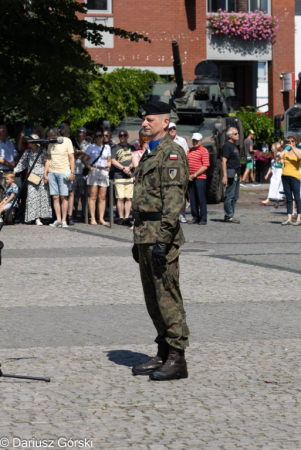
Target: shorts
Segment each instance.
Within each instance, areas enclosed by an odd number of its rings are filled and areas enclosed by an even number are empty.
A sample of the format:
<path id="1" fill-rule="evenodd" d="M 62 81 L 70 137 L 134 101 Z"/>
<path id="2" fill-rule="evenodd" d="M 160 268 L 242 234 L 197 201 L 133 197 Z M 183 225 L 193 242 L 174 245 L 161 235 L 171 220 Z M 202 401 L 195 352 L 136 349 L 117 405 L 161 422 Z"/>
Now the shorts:
<path id="1" fill-rule="evenodd" d="M 69 181 L 69 191 L 74 191 L 78 195 L 83 196 L 85 191 L 85 185 L 86 183 L 83 177 L 84 176 L 80 174 L 76 174 L 75 177 L 76 178 L 72 181 Z"/>
<path id="2" fill-rule="evenodd" d="M 248 161 L 246 157 L 245 156 L 246 168 L 247 169 L 251 169 L 251 171 L 254 167 L 254 161 L 253 159 L 249 161 Z"/>
<path id="3" fill-rule="evenodd" d="M 93 170 L 89 172 L 87 179 L 87 185 L 92 186 L 108 187 L 109 185 L 109 174 L 107 170 L 100 169 L 94 168 Z"/>
<path id="4" fill-rule="evenodd" d="M 11 207 L 11 203 L 9 203 L 3 206 L 3 211 L 6 211 L 10 209 Z"/>
<path id="5" fill-rule="evenodd" d="M 115 184 L 115 194 L 117 199 L 120 198 L 120 199 L 125 198 L 129 199 L 133 198 L 133 189 L 134 185 L 133 182 L 133 178 L 129 178 L 125 179 L 116 179 L 114 180 L 117 184 Z M 126 184 L 119 184 L 119 183 L 123 182 L 121 183 L 128 183 Z"/>
<path id="6" fill-rule="evenodd" d="M 64 174 L 49 172 L 48 175 L 48 179 L 50 194 L 51 196 L 56 195 L 60 195 L 68 197 L 69 195 L 69 181 L 67 180 L 66 179 Z"/>

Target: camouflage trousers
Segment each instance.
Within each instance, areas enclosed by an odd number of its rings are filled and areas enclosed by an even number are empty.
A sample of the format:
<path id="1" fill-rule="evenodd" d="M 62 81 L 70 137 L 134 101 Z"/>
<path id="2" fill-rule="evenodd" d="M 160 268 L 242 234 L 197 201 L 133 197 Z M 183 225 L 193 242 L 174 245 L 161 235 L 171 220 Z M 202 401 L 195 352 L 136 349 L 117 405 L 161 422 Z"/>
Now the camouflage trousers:
<path id="1" fill-rule="evenodd" d="M 178 349 L 185 349 L 189 344 L 188 338 L 189 334 L 189 330 L 186 321 L 186 317 L 179 285 L 179 268 L 178 257 L 171 261 L 164 268 L 153 266 L 152 255 L 153 244 L 138 244 L 139 252 L 139 263 L 141 278 L 147 310 L 157 331 L 156 343 L 163 342 L 167 342 L 169 345 Z"/>

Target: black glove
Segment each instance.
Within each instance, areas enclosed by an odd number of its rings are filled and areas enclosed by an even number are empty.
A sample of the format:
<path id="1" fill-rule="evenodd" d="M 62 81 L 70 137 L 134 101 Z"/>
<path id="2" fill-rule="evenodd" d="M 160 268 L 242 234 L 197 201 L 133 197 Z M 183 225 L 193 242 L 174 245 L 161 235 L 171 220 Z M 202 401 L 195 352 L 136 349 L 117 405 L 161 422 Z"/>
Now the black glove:
<path id="1" fill-rule="evenodd" d="M 157 242 L 154 246 L 152 252 L 153 263 L 158 266 L 161 267 L 165 266 L 167 262 L 166 256 L 166 252 L 167 244 Z"/>
<path id="2" fill-rule="evenodd" d="M 139 264 L 139 256 L 138 245 L 136 244 L 134 244 L 132 248 L 132 252 L 133 258 L 137 264 L 138 262 Z"/>

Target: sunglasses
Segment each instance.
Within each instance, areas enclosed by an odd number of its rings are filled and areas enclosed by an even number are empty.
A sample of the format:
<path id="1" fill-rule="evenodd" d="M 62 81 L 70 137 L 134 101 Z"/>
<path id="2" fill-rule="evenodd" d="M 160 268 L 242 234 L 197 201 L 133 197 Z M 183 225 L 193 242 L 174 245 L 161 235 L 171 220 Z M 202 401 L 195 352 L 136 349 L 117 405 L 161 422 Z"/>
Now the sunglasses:
<path id="1" fill-rule="evenodd" d="M 239 133 L 231 133 L 234 135 L 239 135 Z"/>
<path id="2" fill-rule="evenodd" d="M 169 131 L 174 130 L 176 130 L 176 127 L 173 127 L 169 128 Z"/>
<path id="3" fill-rule="evenodd" d="M 129 135 L 127 134 L 120 134 L 119 137 L 127 137 Z"/>
<path id="4" fill-rule="evenodd" d="M 95 136 L 96 138 L 103 137 L 103 135 L 101 134 L 96 134 Z"/>

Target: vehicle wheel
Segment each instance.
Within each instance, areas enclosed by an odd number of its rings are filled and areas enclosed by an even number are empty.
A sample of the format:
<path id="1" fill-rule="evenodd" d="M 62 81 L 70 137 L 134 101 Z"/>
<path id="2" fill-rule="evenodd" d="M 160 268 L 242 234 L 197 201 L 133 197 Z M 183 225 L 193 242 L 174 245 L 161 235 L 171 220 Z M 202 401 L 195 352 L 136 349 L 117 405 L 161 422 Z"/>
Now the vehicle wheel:
<path id="1" fill-rule="evenodd" d="M 207 203 L 210 204 L 217 204 L 221 202 L 224 197 L 224 188 L 222 184 L 222 168 L 221 161 L 218 159 L 215 166 L 212 177 L 208 178 L 207 183 Z"/>

